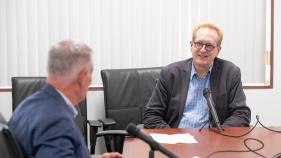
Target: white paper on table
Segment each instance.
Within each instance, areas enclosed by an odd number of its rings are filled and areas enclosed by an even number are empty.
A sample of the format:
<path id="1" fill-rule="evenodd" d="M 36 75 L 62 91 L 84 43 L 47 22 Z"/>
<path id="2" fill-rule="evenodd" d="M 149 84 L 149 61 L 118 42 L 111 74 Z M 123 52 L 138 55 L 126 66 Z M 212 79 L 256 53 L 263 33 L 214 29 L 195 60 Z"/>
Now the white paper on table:
<path id="1" fill-rule="evenodd" d="M 155 133 L 151 133 L 150 136 L 156 141 L 160 143 L 170 144 L 183 143 L 198 143 L 194 137 L 188 133 L 180 134 L 163 134 Z"/>

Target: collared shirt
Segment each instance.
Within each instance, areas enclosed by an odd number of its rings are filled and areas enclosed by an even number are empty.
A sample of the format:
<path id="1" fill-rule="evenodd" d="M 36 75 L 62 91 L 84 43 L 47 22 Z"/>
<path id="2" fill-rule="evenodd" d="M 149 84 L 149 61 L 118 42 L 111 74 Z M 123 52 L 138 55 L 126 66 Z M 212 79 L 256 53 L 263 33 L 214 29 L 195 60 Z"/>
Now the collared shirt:
<path id="1" fill-rule="evenodd" d="M 181 128 L 199 128 L 203 126 L 208 127 L 209 123 L 209 109 L 206 101 L 203 95 L 203 92 L 204 88 L 209 88 L 210 78 L 211 71 L 212 67 L 209 68 L 209 70 L 204 78 L 199 77 L 193 64 L 192 65 L 188 92 L 183 114 L 180 123 L 178 127 Z"/>
<path id="2" fill-rule="evenodd" d="M 71 102 L 60 90 L 56 89 L 56 90 L 62 97 L 66 103 L 69 108 L 70 108 L 73 113 L 73 117 L 75 118 L 76 117 L 78 113 L 74 106 Z"/>

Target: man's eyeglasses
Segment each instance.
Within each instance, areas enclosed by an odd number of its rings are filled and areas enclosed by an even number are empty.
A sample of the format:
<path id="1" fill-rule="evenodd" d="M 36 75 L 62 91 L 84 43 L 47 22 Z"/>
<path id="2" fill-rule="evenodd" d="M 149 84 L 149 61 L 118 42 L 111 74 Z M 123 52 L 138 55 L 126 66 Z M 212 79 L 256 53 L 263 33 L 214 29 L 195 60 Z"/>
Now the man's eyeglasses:
<path id="1" fill-rule="evenodd" d="M 207 44 L 209 43 L 205 44 L 201 42 L 193 42 L 196 48 L 198 49 L 202 49 L 203 47 L 204 46 L 205 46 L 205 50 L 210 51 L 211 51 L 217 46 L 215 46 L 211 44 Z"/>

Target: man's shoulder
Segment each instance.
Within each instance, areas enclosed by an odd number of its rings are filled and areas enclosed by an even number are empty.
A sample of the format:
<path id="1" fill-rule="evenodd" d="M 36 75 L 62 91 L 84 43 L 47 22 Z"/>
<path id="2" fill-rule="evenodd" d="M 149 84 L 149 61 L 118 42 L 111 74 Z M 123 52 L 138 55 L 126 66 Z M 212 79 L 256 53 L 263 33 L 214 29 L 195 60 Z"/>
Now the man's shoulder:
<path id="1" fill-rule="evenodd" d="M 191 65 L 192 61 L 192 58 L 188 58 L 190 59 L 187 59 L 179 61 L 169 64 L 165 67 L 163 69 L 172 71 L 175 70 L 184 69 L 188 66 Z"/>
<path id="2" fill-rule="evenodd" d="M 53 105 L 56 100 L 56 99 L 47 93 L 46 92 L 44 89 L 42 89 L 29 96 L 25 99 L 19 104 L 19 108 L 31 110 L 38 110 L 46 108 L 51 108 L 53 107 L 49 105 Z"/>
<path id="3" fill-rule="evenodd" d="M 216 58 L 214 62 L 214 66 L 219 67 L 223 69 L 232 70 L 232 69 L 235 70 L 239 70 L 239 67 L 237 65 L 230 61 L 224 59 L 218 58 Z"/>
<path id="4" fill-rule="evenodd" d="M 39 121 L 37 122 L 43 121 L 45 122 L 50 121 L 56 118 L 57 117 L 63 117 L 64 111 L 63 113 L 64 109 L 59 105 L 64 103 L 59 101 L 61 99 L 57 99 L 52 96 L 51 96 L 44 91 L 45 90 L 41 90 L 31 95 L 21 102 L 16 109 L 12 116 L 11 120 L 16 119 L 16 120 L 21 119 L 27 119 L 32 122 Z"/>

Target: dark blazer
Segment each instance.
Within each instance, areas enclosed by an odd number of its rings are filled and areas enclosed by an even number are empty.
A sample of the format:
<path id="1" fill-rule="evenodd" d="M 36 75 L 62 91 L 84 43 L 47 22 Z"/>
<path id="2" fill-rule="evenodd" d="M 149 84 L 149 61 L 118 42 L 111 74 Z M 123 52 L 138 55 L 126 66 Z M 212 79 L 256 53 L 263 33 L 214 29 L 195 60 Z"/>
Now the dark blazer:
<path id="1" fill-rule="evenodd" d="M 47 84 L 39 91 L 32 95 L 26 99 L 17 107 L 10 120 L 8 125 L 14 134 L 23 150 L 24 154 L 26 158 L 90 158 L 90 155 L 83 138 L 82 134 L 74 120 L 73 111 L 68 107 L 66 103 L 59 93 L 52 86 Z"/>
<path id="2" fill-rule="evenodd" d="M 192 58 L 174 63 L 173 63 L 163 68 L 160 74 L 160 77 L 144 112 L 143 118 L 144 128 L 177 128 L 182 117 L 189 87 L 190 77 L 192 65 Z M 217 58 L 215 58 L 210 78 L 210 87 L 219 119 L 223 126 L 249 126 L 251 116 L 251 112 L 249 108 L 246 104 L 246 98 L 242 88 L 241 76 L 240 69 L 232 63 L 228 61 Z M 213 120 L 210 125 L 214 125 Z"/>

